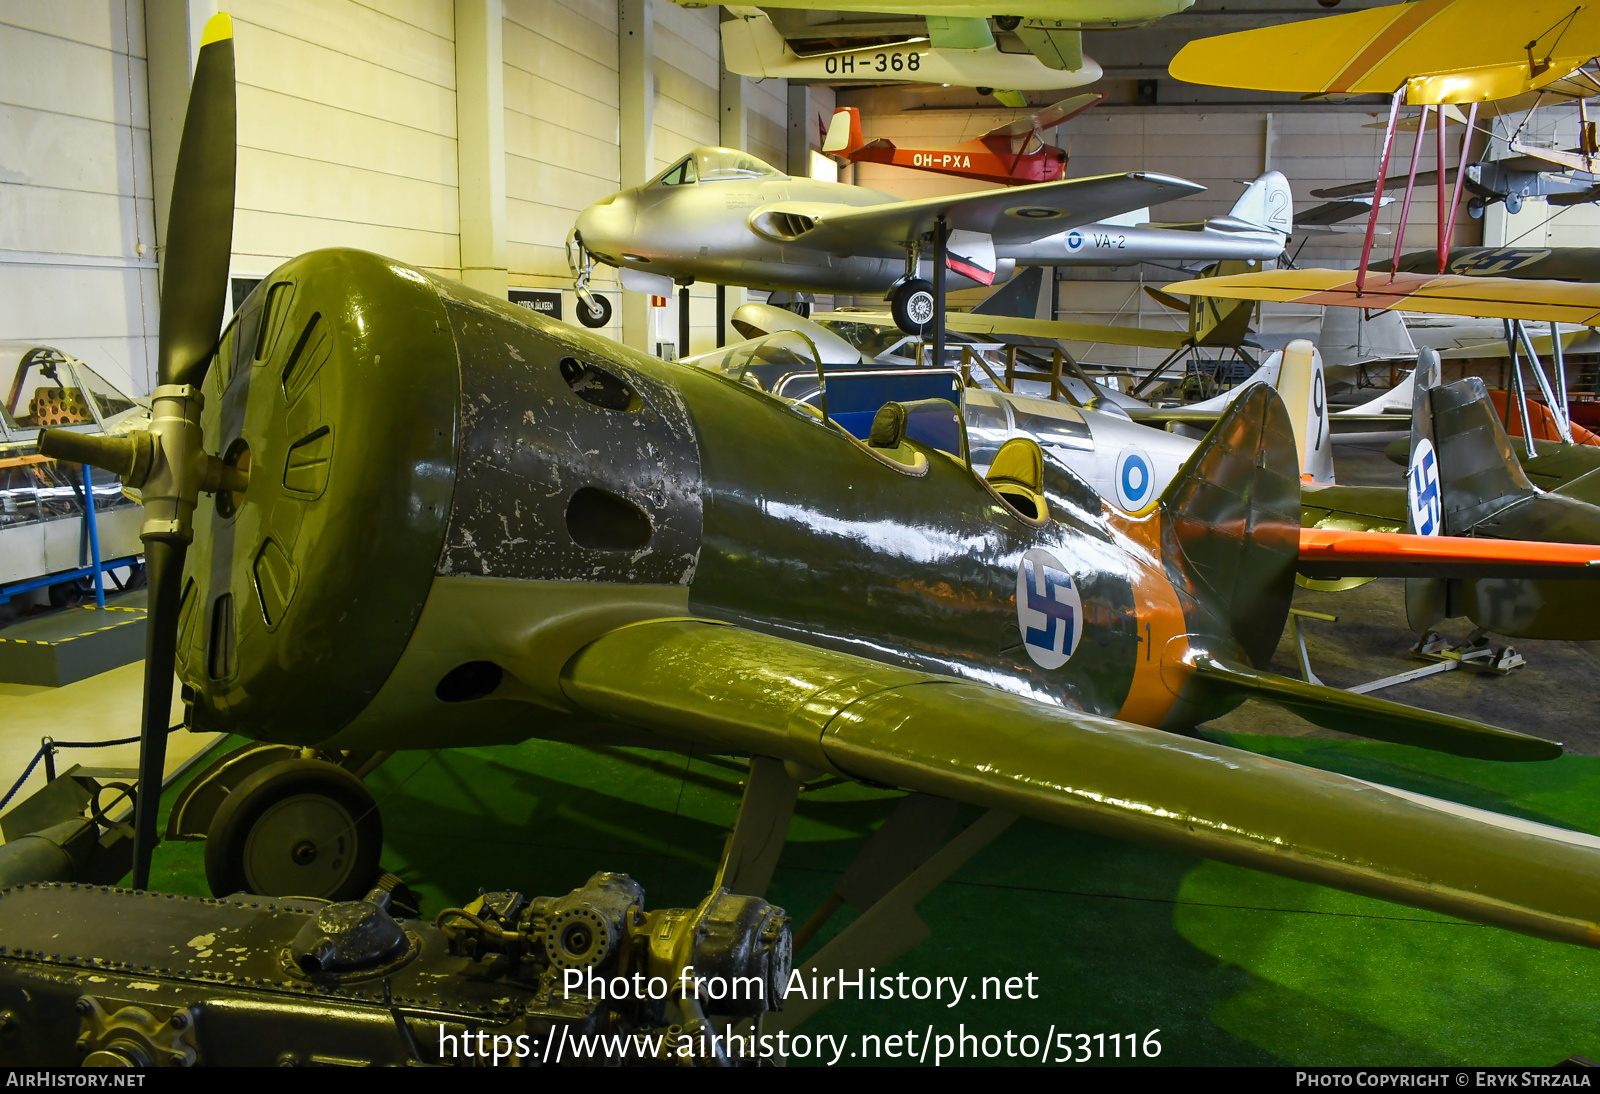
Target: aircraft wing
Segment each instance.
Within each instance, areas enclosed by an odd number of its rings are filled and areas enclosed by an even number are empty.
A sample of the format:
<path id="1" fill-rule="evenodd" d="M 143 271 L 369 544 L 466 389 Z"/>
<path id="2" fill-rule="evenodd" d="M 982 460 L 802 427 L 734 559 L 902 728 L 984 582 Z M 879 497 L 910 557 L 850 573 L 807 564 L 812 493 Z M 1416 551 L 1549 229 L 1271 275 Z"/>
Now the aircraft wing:
<path id="1" fill-rule="evenodd" d="M 1192 83 L 1292 93 L 1345 95 L 1376 94 L 1388 96 L 1404 84 L 1408 104 L 1459 103 L 1506 98 L 1560 80 L 1600 52 L 1600 8 L 1564 0 L 1524 0 L 1512 5 L 1499 0 L 1421 0 L 1415 3 L 1388 5 L 1331 17 L 1302 20 L 1189 42 L 1168 66 L 1171 77 Z"/>
<path id="2" fill-rule="evenodd" d="M 984 133 L 979 139 L 983 140 L 1027 137 L 1034 133 L 1053 128 L 1099 103 L 1107 96 L 1103 91 L 1073 96 Z"/>
<path id="3" fill-rule="evenodd" d="M 1170 425 L 1179 424 L 1208 429 L 1222 416 L 1223 409 L 1195 409 L 1188 407 L 1125 407 L 1130 418 L 1137 423 L 1165 429 Z M 1329 415 L 1330 431 L 1334 436 L 1375 432 L 1385 432 L 1407 427 L 1410 417 L 1399 417 L 1395 415 L 1375 415 L 1345 416 Z"/>
<path id="4" fill-rule="evenodd" d="M 998 338 L 1033 338 L 1175 350 L 1188 342 L 1188 335 L 1184 331 L 1160 330 L 1127 326 L 1065 322 L 978 313 L 947 312 L 946 330 L 969 335 L 992 335 Z M 833 313 L 839 319 L 888 327 L 896 323 L 890 312 L 852 311 Z"/>
<path id="5" fill-rule="evenodd" d="M 1150 172 L 1129 172 L 858 207 L 819 206 L 813 203 L 776 203 L 757 210 L 750 219 L 757 230 L 793 245 L 830 253 L 860 256 L 903 257 L 906 244 L 930 234 L 942 216 L 951 229 L 988 234 L 997 245 L 1029 242 L 1080 225 L 1203 191 L 1204 187 L 1177 177 Z"/>
<path id="6" fill-rule="evenodd" d="M 1376 186 L 1376 179 L 1311 190 L 1311 196 L 1324 199 L 1364 198 L 1369 200 L 1361 203 L 1364 210 L 1370 210 L 1370 201 Z M 1437 169 L 1417 173 L 1414 183 L 1418 188 L 1435 185 L 1437 178 Z M 1405 186 L 1410 176 L 1406 174 L 1388 176 L 1384 181 L 1385 191 Z M 1457 168 L 1446 168 L 1446 183 L 1453 183 Z M 1301 222 L 1302 216 L 1297 214 L 1296 223 Z"/>
<path id="7" fill-rule="evenodd" d="M 1588 326 L 1600 322 L 1600 285 L 1564 282 L 1453 275 L 1389 274 L 1369 271 L 1364 292 L 1358 295 L 1352 271 L 1316 269 L 1275 270 L 1197 279 L 1164 286 L 1166 292 L 1187 295 L 1364 308 L 1373 311 L 1392 309 L 1415 313 L 1563 322 Z"/>
<path id="8" fill-rule="evenodd" d="M 874 783 L 932 794 L 1385 898 L 1575 944 L 1600 946 L 1600 838 L 1475 809 L 1047 703 L 984 685 L 905 669 L 725 624 L 677 619 L 638 623 L 607 633 L 574 656 L 562 672 L 562 691 L 575 710 L 735 754 L 772 756 Z M 1268 696 L 1316 713 L 1324 689 L 1229 667 L 1201 656 L 1171 666 L 1171 676 L 1224 687 L 1288 688 L 1293 694 Z M 1351 716 L 1382 720 L 1397 704 L 1351 694 Z M 1550 744 L 1495 730 L 1504 745 L 1539 745 L 1545 757 L 1559 751 Z M 1440 725 L 1474 725 L 1434 714 Z"/>
<path id="9" fill-rule="evenodd" d="M 1188 342 L 1187 332 L 1175 330 L 1157 330 L 1128 326 L 1080 323 L 965 313 L 948 313 L 946 320 L 947 329 L 961 333 L 979 335 L 987 334 L 1175 350 Z"/>

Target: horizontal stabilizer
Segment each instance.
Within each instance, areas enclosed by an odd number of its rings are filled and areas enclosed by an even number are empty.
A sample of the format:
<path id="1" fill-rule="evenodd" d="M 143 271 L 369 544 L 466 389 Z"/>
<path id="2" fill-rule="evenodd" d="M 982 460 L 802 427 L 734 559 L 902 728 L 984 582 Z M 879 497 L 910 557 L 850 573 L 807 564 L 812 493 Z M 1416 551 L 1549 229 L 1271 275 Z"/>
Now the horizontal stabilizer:
<path id="1" fill-rule="evenodd" d="M 1223 691 L 1272 703 L 1294 713 L 1316 725 L 1372 739 L 1420 747 L 1459 756 L 1498 761 L 1536 761 L 1556 758 L 1564 752 L 1559 744 L 1467 719 L 1417 708 L 1367 695 L 1300 681 L 1217 660 L 1202 654 L 1194 658 L 1195 683 L 1206 689 Z"/>
<path id="2" fill-rule="evenodd" d="M 864 780 L 1028 815 L 1044 821 L 1153 844 L 1581 945 L 1600 946 L 1600 841 L 1593 836 L 1454 805 L 1197 739 L 1141 727 L 955 678 L 922 673 L 733 626 L 677 618 L 614 629 L 578 653 L 562 672 L 562 690 L 575 709 L 718 751 L 778 757 Z M 1357 706 L 1358 697 L 1333 692 L 1325 701 Z"/>
<path id="3" fill-rule="evenodd" d="M 1309 528 L 1301 528 L 1299 572 L 1310 578 L 1327 579 L 1343 577 L 1600 578 L 1600 548 L 1595 545 Z"/>

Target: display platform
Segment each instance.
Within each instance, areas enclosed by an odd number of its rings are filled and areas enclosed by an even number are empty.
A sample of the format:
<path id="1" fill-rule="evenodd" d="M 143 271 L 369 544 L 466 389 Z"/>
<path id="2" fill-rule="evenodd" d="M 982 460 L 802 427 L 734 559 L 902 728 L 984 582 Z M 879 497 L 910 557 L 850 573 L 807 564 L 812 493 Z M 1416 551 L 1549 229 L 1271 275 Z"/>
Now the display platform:
<path id="1" fill-rule="evenodd" d="M 147 590 L 139 589 L 107 597 L 105 609 L 89 604 L 31 617 L 0 627 L 0 683 L 58 687 L 140 660 L 144 656 Z"/>

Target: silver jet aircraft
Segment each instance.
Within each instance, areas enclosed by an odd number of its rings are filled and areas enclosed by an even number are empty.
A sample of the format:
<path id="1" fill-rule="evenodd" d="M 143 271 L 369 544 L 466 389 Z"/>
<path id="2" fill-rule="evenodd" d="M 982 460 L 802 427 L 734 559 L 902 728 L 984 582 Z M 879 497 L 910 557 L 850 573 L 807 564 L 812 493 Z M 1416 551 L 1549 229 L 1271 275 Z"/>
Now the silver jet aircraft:
<path id="1" fill-rule="evenodd" d="M 598 327 L 609 319 L 609 305 L 586 290 L 596 261 L 621 269 L 624 288 L 660 296 L 695 280 L 772 291 L 887 294 L 897 321 L 907 332 L 920 333 L 933 319 L 930 239 L 941 220 L 948 229 L 949 288 L 953 290 L 1004 281 L 1015 267 L 1014 251 L 1067 230 L 1204 190 L 1197 183 L 1154 172 L 1129 172 L 908 201 L 873 189 L 786 175 L 746 152 L 702 146 L 643 186 L 620 191 L 582 211 L 567 244 L 577 282 L 580 321 Z"/>

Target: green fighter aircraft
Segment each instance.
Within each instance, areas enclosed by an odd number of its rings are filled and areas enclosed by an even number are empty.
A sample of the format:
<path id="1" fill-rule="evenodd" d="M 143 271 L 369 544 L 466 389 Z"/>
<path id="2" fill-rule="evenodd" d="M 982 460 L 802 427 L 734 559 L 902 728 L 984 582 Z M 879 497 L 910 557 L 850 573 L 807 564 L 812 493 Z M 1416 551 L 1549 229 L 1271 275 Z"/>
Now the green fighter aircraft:
<path id="1" fill-rule="evenodd" d="M 953 800 L 990 810 L 940 850 L 889 854 L 881 899 L 815 959 L 881 964 L 919 937 L 890 921 L 1019 815 L 1134 839 L 1587 946 L 1600 942 L 1600 839 L 1254 755 L 1185 735 L 1198 723 L 1254 695 L 1343 730 L 1488 758 L 1535 761 L 1560 755 L 1558 744 L 1260 671 L 1281 638 L 1299 559 L 1299 468 L 1290 421 L 1275 391 L 1257 384 L 1227 410 L 1149 514 L 1121 515 L 1027 437 L 1007 442 L 982 477 L 967 465 L 958 429 L 949 451 L 911 439 L 928 415 L 961 421 L 952 404 L 886 404 L 865 441 L 812 410 L 705 370 L 657 360 L 412 267 L 359 251 L 326 249 L 291 260 L 261 282 L 218 341 L 232 199 L 232 46 L 225 22 L 213 22 L 199 60 L 180 157 L 161 324 L 161 377 L 151 429 L 122 440 L 47 431 L 40 447 L 116 469 L 144 497 L 151 594 L 143 752 L 144 786 L 158 786 L 173 665 L 182 679 L 189 726 L 325 750 L 428 749 L 544 738 L 751 756 L 751 776 L 717 884 L 739 893 L 765 890 L 801 781 L 824 774 L 910 790 L 904 810 Z M 362 784 L 329 763 L 299 757 L 263 770 L 232 789 L 216 816 L 250 837 L 207 849 L 224 887 L 272 872 L 327 898 L 362 893 L 376 861 L 382 828 Z M 158 794 L 140 795 L 135 883 L 146 885 Z M 354 853 L 318 854 L 329 843 L 355 839 Z"/>

